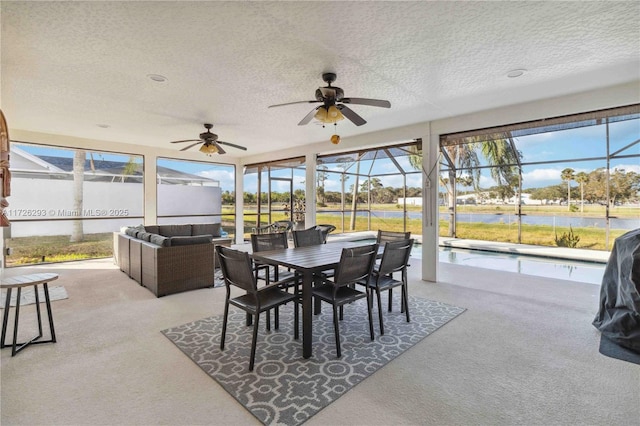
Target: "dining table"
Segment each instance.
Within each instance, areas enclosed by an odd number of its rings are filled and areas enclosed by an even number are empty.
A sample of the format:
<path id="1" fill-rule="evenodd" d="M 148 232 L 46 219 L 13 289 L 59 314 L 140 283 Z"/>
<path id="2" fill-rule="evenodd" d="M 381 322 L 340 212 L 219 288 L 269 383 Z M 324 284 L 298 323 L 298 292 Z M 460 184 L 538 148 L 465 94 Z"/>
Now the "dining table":
<path id="1" fill-rule="evenodd" d="M 302 276 L 302 307 L 303 357 L 309 359 L 312 355 L 312 347 L 313 335 L 312 326 L 313 308 L 312 291 L 314 280 L 320 273 L 338 268 L 343 249 L 361 246 L 369 244 L 361 241 L 337 241 L 317 245 L 265 251 L 256 252 L 251 255 L 254 260 L 277 267 L 281 266 L 295 270 Z M 384 249 L 380 246 L 378 256 Z"/>

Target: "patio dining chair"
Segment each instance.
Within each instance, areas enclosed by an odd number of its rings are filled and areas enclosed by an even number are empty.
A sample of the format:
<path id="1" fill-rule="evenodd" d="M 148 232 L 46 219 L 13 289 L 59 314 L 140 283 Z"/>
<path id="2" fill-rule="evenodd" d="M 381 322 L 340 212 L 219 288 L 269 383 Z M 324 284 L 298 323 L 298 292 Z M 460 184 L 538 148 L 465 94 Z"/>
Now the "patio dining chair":
<path id="1" fill-rule="evenodd" d="M 370 335 L 372 342 L 375 338 L 373 328 L 371 295 L 368 288 L 363 292 L 351 286 L 358 283 L 364 284 L 369 280 L 376 257 L 378 248 L 378 243 L 369 245 L 351 248 L 346 248 L 342 250 L 340 261 L 333 279 L 324 279 L 322 284 L 313 288 L 312 293 L 315 299 L 331 304 L 333 309 L 333 318 L 337 357 L 341 358 L 341 349 L 339 329 L 338 308 L 360 299 L 366 298 L 367 305 Z"/>
<path id="2" fill-rule="evenodd" d="M 281 268 L 265 264 L 258 262 L 254 262 L 254 272 L 256 281 L 263 280 L 267 286 L 272 281 L 277 281 L 283 289 L 287 290 L 292 287 L 295 289 L 294 293 L 298 294 L 298 288 L 299 280 L 295 273 Z M 251 242 L 253 252 L 267 251 L 288 248 L 287 232 L 276 232 L 278 233 L 256 234 L 251 234 Z M 270 331 L 270 315 L 267 315 L 266 328 Z M 278 311 L 277 308 L 274 315 L 276 323 L 278 320 Z M 249 317 L 246 325 L 250 325 Z"/>
<path id="3" fill-rule="evenodd" d="M 217 245 L 216 250 L 220 260 L 220 265 L 226 285 L 226 293 L 223 323 L 220 345 L 220 349 L 224 351 L 229 310 L 229 306 L 232 305 L 243 310 L 254 317 L 253 333 L 249 366 L 249 371 L 253 371 L 255 360 L 256 346 L 260 314 L 290 302 L 294 302 L 294 338 L 298 339 L 298 325 L 299 317 L 297 296 L 282 290 L 279 282 L 274 282 L 258 289 L 256 280 L 254 275 L 252 262 L 248 253 Z M 231 299 L 231 289 L 232 285 L 246 291 L 246 294 Z M 275 329 L 280 325 L 276 322 Z"/>
<path id="4" fill-rule="evenodd" d="M 381 291 L 389 291 L 389 313 L 392 309 L 392 289 L 396 287 L 401 287 L 401 311 L 406 312 L 406 321 L 410 322 L 408 299 L 407 268 L 410 255 L 414 240 L 412 239 L 387 242 L 385 246 L 380 264 L 374 266 L 371 277 L 366 284 L 369 290 L 375 292 L 379 317 L 380 334 L 384 335 L 383 317 L 381 303 Z M 401 276 L 400 280 L 394 279 L 392 274 L 395 272 L 400 272 Z"/>
<path id="5" fill-rule="evenodd" d="M 303 247 L 322 244 L 324 243 L 324 239 L 321 230 L 320 230 L 314 227 L 304 230 L 296 230 L 292 231 L 294 244 L 295 247 Z"/>
<path id="6" fill-rule="evenodd" d="M 383 244 L 392 241 L 405 240 L 411 238 L 411 232 L 402 232 L 390 231 L 378 230 L 376 241 L 379 244 Z"/>

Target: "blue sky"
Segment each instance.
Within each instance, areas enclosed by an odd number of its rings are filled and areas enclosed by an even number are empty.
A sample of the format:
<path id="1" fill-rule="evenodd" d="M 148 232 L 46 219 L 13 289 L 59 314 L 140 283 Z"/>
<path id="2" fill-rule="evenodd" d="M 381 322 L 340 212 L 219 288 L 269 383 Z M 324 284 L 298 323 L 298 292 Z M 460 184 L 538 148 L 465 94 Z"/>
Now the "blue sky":
<path id="1" fill-rule="evenodd" d="M 515 138 L 516 147 L 523 153 L 523 163 L 530 162 L 561 160 L 576 158 L 602 157 L 606 156 L 606 125 L 599 125 L 519 137 Z M 567 162 L 529 166 L 523 169 L 523 188 L 540 187 L 561 183 L 560 174 L 563 169 L 569 167 L 577 171 L 589 172 L 597 168 L 606 166 L 604 159 L 599 161 Z M 233 166 L 228 165 L 159 159 L 159 165 L 218 180 L 223 191 L 234 191 L 233 183 L 235 178 Z M 609 124 L 610 144 L 610 151 L 614 152 L 635 141 L 640 140 L 640 119 L 633 119 Z M 20 148 L 35 155 L 65 156 L 72 157 L 74 150 L 19 144 Z M 640 157 L 611 160 L 611 168 L 619 168 L 640 173 Z M 372 174 L 396 173 L 397 169 L 390 160 L 376 160 L 373 165 Z M 112 161 L 128 161 L 129 155 L 94 152 L 94 158 Z M 401 175 L 380 177 L 384 186 L 401 187 L 403 182 Z M 338 175 L 332 174 L 325 184 L 325 189 L 329 191 L 340 191 L 341 185 Z M 304 171 L 296 170 L 294 178 L 294 189 L 300 188 L 304 189 Z M 245 177 L 245 191 L 255 191 L 257 176 L 253 174 Z M 408 174 L 407 185 L 413 187 L 421 187 L 421 174 Z M 482 173 L 480 187 L 487 187 L 495 185 L 487 170 Z M 640 155 L 640 143 L 624 151 L 624 154 Z M 289 186 L 283 182 L 274 182 L 273 191 L 285 191 Z M 404 169 L 411 170 L 406 157 L 396 158 Z M 371 166 L 371 162 L 362 162 L 361 172 L 367 171 Z M 353 182 L 352 177 L 346 184 L 347 189 Z M 329 170 L 341 170 L 332 165 Z M 349 169 L 355 171 L 355 166 Z M 267 189 L 264 183 L 263 190 Z M 142 157 L 137 158 L 142 162 Z"/>

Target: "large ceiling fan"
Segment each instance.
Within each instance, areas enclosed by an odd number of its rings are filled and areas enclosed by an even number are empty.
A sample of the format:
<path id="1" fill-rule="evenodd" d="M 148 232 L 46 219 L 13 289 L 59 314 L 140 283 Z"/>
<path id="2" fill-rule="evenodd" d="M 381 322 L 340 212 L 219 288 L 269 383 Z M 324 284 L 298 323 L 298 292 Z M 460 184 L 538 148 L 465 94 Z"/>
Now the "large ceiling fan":
<path id="1" fill-rule="evenodd" d="M 247 148 L 231 143 L 218 140 L 218 136 L 210 131 L 213 125 L 205 122 L 204 126 L 208 131 L 199 134 L 199 139 L 193 139 L 173 141 L 170 143 L 196 142 L 180 150 L 181 152 L 189 149 L 192 147 L 201 143 L 203 144 L 199 150 L 204 153 L 209 155 L 217 153 L 220 154 L 225 154 L 226 152 L 220 145 L 224 145 L 247 151 Z"/>
<path id="2" fill-rule="evenodd" d="M 323 103 L 311 111 L 297 124 L 300 125 L 306 125 L 314 118 L 323 123 L 335 123 L 345 118 L 345 117 L 358 126 L 365 125 L 366 121 L 345 104 L 356 105 L 364 105 L 387 108 L 391 107 L 390 101 L 385 100 L 345 97 L 342 88 L 331 86 L 337 77 L 335 73 L 325 73 L 321 76 L 328 86 L 317 88 L 315 95 L 315 100 L 292 102 L 268 106 L 270 108 L 303 103 Z"/>

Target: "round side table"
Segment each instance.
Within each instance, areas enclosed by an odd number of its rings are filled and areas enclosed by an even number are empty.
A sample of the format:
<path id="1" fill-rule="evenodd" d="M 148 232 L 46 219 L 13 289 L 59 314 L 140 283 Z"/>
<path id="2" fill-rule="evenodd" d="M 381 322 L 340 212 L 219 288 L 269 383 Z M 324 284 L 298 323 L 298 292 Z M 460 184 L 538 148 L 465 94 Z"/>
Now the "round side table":
<path id="1" fill-rule="evenodd" d="M 48 287 L 48 283 L 57 279 L 59 275 L 52 273 L 41 273 L 4 278 L 0 284 L 0 289 L 7 289 L 2 326 L 2 330 L 0 344 L 0 348 L 12 346 L 12 356 L 14 356 L 20 351 L 31 344 L 52 343 L 56 342 L 55 333 Z M 34 287 L 38 326 L 38 335 L 23 343 L 17 343 L 18 325 L 19 319 L 21 291 L 23 287 L 28 287 L 29 285 Z M 37 288 L 41 283 L 43 287 L 46 306 L 48 315 L 51 339 L 47 340 L 40 340 L 43 335 L 42 322 L 39 297 Z M 6 333 L 9 316 L 11 293 L 14 288 L 17 289 L 17 294 L 14 318 L 13 341 L 11 345 L 5 344 Z"/>

